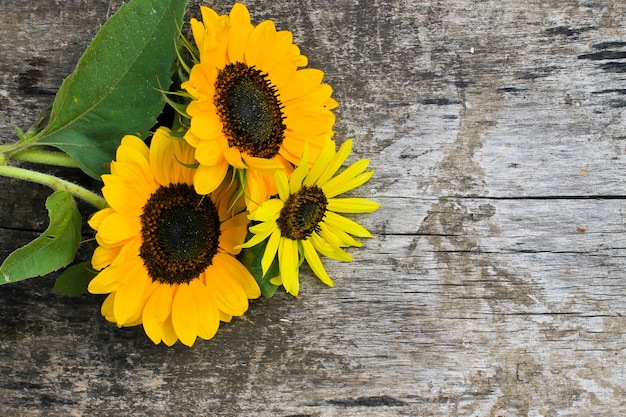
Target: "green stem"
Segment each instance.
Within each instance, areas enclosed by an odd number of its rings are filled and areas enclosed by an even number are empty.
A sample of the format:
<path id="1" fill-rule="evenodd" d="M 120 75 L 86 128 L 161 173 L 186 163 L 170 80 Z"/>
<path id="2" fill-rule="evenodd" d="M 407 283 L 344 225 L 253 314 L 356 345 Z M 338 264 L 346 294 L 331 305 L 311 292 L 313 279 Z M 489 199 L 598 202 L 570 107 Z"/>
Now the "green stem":
<path id="1" fill-rule="evenodd" d="M 101 196 L 78 185 L 51 175 L 29 170 L 22 168 L 5 165 L 0 165 L 0 175 L 13 178 L 30 181 L 48 186 L 57 191 L 67 191 L 99 209 L 106 207 L 106 201 Z"/>
<path id="2" fill-rule="evenodd" d="M 26 149 L 11 155 L 11 160 L 18 160 L 28 162 L 38 163 L 57 166 L 73 168 L 77 168 L 79 167 L 69 155 L 63 153 L 46 151 L 38 149 Z"/>

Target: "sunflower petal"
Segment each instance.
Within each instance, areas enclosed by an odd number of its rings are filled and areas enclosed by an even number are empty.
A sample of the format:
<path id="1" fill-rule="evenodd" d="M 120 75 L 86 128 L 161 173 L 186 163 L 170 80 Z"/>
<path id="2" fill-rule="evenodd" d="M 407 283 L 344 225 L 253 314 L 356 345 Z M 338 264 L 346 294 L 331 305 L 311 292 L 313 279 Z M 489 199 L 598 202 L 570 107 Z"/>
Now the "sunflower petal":
<path id="1" fill-rule="evenodd" d="M 212 166 L 199 165 L 194 176 L 194 187 L 198 194 L 208 194 L 215 190 L 225 178 L 229 164 L 224 160 L 222 163 Z"/>
<path id="2" fill-rule="evenodd" d="M 354 172 L 350 172 L 346 175 L 342 175 L 349 169 L 353 167 L 351 166 L 339 175 L 325 183 L 322 187 L 327 197 L 331 198 L 356 188 L 360 186 L 369 180 L 373 174 L 373 171 L 365 172 L 359 174 L 355 176 Z M 357 166 L 358 170 L 363 166 Z"/>
<path id="3" fill-rule="evenodd" d="M 173 346 L 178 340 L 178 337 L 174 328 L 171 313 L 163 324 L 162 335 L 162 341 L 169 347 Z"/>
<path id="4" fill-rule="evenodd" d="M 150 165 L 154 179 L 162 186 L 184 182 L 190 183 L 184 180 L 190 178 L 192 169 L 186 166 L 195 162 L 193 147 L 184 141 L 171 136 L 171 131 L 167 128 L 163 127 L 159 127 L 152 137 L 150 148 Z"/>
<path id="5" fill-rule="evenodd" d="M 281 236 L 278 250 L 279 262 L 279 269 L 283 285 L 286 291 L 294 296 L 298 296 L 299 289 L 298 266 L 299 257 L 298 252 L 297 241 L 282 237 Z"/>
<path id="6" fill-rule="evenodd" d="M 230 62 L 243 62 L 245 47 L 247 43 L 249 35 L 252 30 L 252 26 L 250 22 L 250 15 L 247 8 L 242 3 L 235 3 L 233 6 L 229 15 L 229 21 L 231 29 L 229 32 L 230 37 L 228 43 L 228 53 Z"/>
<path id="7" fill-rule="evenodd" d="M 105 218 L 100 225 L 98 233 L 98 237 L 108 244 L 114 244 L 120 242 L 124 242 L 139 234 L 141 230 L 141 224 L 138 217 L 127 216 L 114 212 Z"/>
<path id="8" fill-rule="evenodd" d="M 221 234 L 219 238 L 219 246 L 225 251 L 231 254 L 235 255 L 239 253 L 241 249 L 236 247 L 244 242 L 247 232 L 249 221 L 246 212 L 237 215 L 221 223 Z"/>
<path id="9" fill-rule="evenodd" d="M 172 322 L 176 335 L 182 343 L 188 346 L 192 346 L 197 338 L 198 332 L 198 311 L 193 296 L 191 288 L 189 284 L 180 284 L 173 300 L 172 307 Z"/>
<path id="10" fill-rule="evenodd" d="M 259 286 L 248 270 L 233 256 L 217 252 L 213 261 L 217 261 L 243 289 L 248 299 L 257 299 L 261 294 Z"/>
<path id="11" fill-rule="evenodd" d="M 140 315 L 140 311 L 145 306 L 141 303 L 144 301 L 144 292 L 149 285 L 150 280 L 144 268 L 139 267 L 128 272 L 134 277 L 129 279 L 117 290 L 114 307 L 114 312 L 117 323 L 121 326 L 127 326 L 133 316 Z"/>
<path id="12" fill-rule="evenodd" d="M 304 240 L 302 243 L 304 255 L 307 262 L 310 267 L 317 277 L 325 284 L 332 287 L 333 283 L 331 279 L 324 268 L 320 258 L 312 243 L 308 240 Z"/>
<path id="13" fill-rule="evenodd" d="M 117 293 L 113 292 L 106 297 L 101 307 L 101 313 L 104 318 L 108 321 L 114 323 L 116 322 L 113 310 L 114 306 L 115 294 Z"/>
<path id="14" fill-rule="evenodd" d="M 348 139 L 342 144 L 338 150 L 327 164 L 325 169 L 316 182 L 320 186 L 325 184 L 337 171 L 343 164 L 349 155 L 352 149 L 352 140 Z"/>
<path id="15" fill-rule="evenodd" d="M 269 238 L 261 261 L 262 270 L 262 274 L 265 275 L 269 269 L 276 256 L 278 249 L 280 241 L 281 236 L 280 231 L 276 228 L 272 233 Z"/>
<path id="16" fill-rule="evenodd" d="M 156 344 L 160 343 L 163 338 L 163 332 L 164 323 L 171 314 L 172 306 L 172 289 L 171 285 L 165 284 L 159 284 L 154 291 L 146 303 L 143 312 L 142 319 L 144 330 L 150 339 Z"/>
<path id="17" fill-rule="evenodd" d="M 281 171 L 277 171 L 275 174 L 275 181 L 277 189 L 279 196 L 282 201 L 286 201 L 289 197 L 289 185 L 287 177 L 285 173 Z"/>
<path id="18" fill-rule="evenodd" d="M 208 340 L 214 337 L 218 330 L 219 326 L 219 313 L 215 303 L 211 297 L 205 285 L 200 282 L 200 280 L 195 280 L 190 283 L 192 289 L 192 293 L 198 312 L 198 336 L 204 340 Z"/>
<path id="19" fill-rule="evenodd" d="M 380 203 L 364 198 L 328 198 L 327 210 L 334 212 L 347 213 L 369 213 L 375 211 L 380 207 Z"/>

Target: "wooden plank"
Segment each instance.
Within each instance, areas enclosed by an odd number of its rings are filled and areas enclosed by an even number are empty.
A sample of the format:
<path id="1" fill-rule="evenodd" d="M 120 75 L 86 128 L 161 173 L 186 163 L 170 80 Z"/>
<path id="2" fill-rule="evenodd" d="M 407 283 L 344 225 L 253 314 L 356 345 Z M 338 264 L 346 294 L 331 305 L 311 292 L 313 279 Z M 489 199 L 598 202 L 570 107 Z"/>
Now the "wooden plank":
<path id="1" fill-rule="evenodd" d="M 257 22 L 268 17 L 293 34 L 314 67 L 323 68 L 339 102 L 336 139 L 355 138 L 352 160 L 369 158 L 376 176 L 356 193 L 382 202 L 379 212 L 355 217 L 375 234 L 353 253 L 354 263 L 324 261 L 337 287 L 326 288 L 305 268 L 298 300 L 281 292 L 273 298 L 254 301 L 246 317 L 223 325 L 214 341 L 197 343 L 193 348 L 153 346 L 140 328 L 119 329 L 99 317 L 100 296 L 69 298 L 52 295 L 53 276 L 0 287 L 0 415 L 162 415 L 353 416 L 522 416 L 625 415 L 626 270 L 625 173 L 626 10 L 622 0 L 578 1 L 358 1 L 340 0 L 332 2 L 250 2 L 248 6 Z M 13 141 L 10 121 L 26 128 L 49 103 L 98 27 L 120 2 L 22 2 L 10 0 L 0 3 L 0 55 L 0 142 Z M 2 257 L 46 227 L 45 188 L 0 178 L 0 253 Z M 59 171 L 64 177 L 80 179 L 74 172 Z M 222 14 L 231 4 L 214 4 Z"/>

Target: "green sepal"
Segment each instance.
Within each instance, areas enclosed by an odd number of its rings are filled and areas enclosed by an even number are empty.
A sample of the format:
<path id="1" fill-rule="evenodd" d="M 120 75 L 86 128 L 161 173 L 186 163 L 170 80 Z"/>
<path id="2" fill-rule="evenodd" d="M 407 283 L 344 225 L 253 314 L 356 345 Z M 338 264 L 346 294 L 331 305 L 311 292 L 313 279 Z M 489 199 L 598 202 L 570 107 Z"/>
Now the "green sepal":
<path id="1" fill-rule="evenodd" d="M 279 268 L 278 259 L 276 256 L 265 275 L 262 271 L 261 260 L 265 251 L 267 240 L 266 240 L 250 248 L 244 248 L 237 257 L 237 258 L 249 271 L 256 281 L 260 288 L 262 296 L 270 299 L 274 294 L 278 286 L 271 283 L 270 280 L 280 275 Z"/>
<path id="2" fill-rule="evenodd" d="M 88 294 L 88 288 L 89 282 L 99 273 L 91 267 L 91 261 L 86 261 L 71 266 L 64 271 L 57 279 L 54 286 L 54 290 L 58 295 L 73 296 Z"/>
<path id="3" fill-rule="evenodd" d="M 16 250 L 7 257 L 0 267 L 0 285 L 48 274 L 68 265 L 72 262 L 81 241 L 81 230 L 82 220 L 75 201 L 71 193 L 64 191 L 57 191 L 47 198 L 46 205 L 50 220 L 48 228 L 38 237 L 26 245 Z"/>

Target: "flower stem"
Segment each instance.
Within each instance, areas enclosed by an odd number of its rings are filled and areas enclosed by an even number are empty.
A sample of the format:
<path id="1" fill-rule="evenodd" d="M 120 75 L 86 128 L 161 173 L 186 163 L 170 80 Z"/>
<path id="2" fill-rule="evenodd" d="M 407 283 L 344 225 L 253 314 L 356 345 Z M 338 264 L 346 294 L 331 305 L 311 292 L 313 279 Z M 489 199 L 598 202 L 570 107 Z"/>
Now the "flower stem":
<path id="1" fill-rule="evenodd" d="M 13 178 L 30 181 L 48 186 L 57 191 L 68 191 L 76 197 L 83 200 L 99 209 L 106 207 L 106 201 L 101 196 L 78 185 L 68 181 L 59 178 L 55 176 L 17 167 L 6 165 L 0 165 L 0 175 Z"/>
<path id="2" fill-rule="evenodd" d="M 79 167 L 69 155 L 63 153 L 46 151 L 38 149 L 26 149 L 11 155 L 11 159 L 16 160 L 24 161 L 64 167 L 75 168 Z"/>

